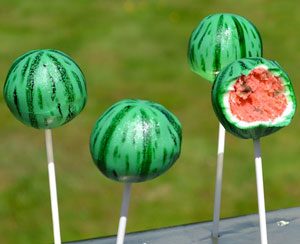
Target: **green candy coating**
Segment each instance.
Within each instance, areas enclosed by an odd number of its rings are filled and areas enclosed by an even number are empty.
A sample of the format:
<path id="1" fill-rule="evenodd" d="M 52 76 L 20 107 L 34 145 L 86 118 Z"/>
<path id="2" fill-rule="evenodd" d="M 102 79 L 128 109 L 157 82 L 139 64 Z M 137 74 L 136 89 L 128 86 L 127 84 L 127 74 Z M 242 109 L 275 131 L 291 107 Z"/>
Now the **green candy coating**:
<path id="1" fill-rule="evenodd" d="M 109 178 L 117 181 L 130 183 L 135 182 L 140 182 L 155 178 L 163 173 L 171 167 L 180 155 L 182 134 L 181 125 L 177 118 L 163 106 L 153 102 L 141 100 L 132 100 L 126 99 L 118 102 L 109 108 L 97 121 L 92 131 L 90 139 L 90 151 L 93 159 L 96 165 L 103 174 Z"/>
<path id="2" fill-rule="evenodd" d="M 7 76 L 3 91 L 5 100 L 10 110 L 16 118 L 26 125 L 36 128 L 51 129 L 62 125 L 73 119 L 77 115 L 81 112 L 85 105 L 87 96 L 86 84 L 84 76 L 78 65 L 68 56 L 62 52 L 56 50 L 46 49 L 44 50 L 35 50 L 27 52 L 15 60 L 10 69 Z"/>
<path id="3" fill-rule="evenodd" d="M 188 60 L 190 67 L 193 71 L 209 81 L 213 82 L 220 71 L 229 64 L 237 59 L 251 57 L 262 57 L 262 43 L 260 35 L 255 26 L 248 20 L 238 15 L 226 13 L 216 14 L 210 15 L 203 19 L 192 33 L 189 40 L 188 53 Z"/>
<path id="4" fill-rule="evenodd" d="M 296 100 L 291 81 L 287 74 L 277 62 L 260 58 L 244 58 L 246 59 L 241 59 L 234 62 L 229 65 L 219 73 L 213 85 L 212 92 L 212 104 L 215 112 L 219 120 L 227 131 L 238 137 L 245 139 L 257 139 L 275 132 L 280 129 L 290 124 L 291 121 L 295 113 L 296 107 Z M 246 76 L 250 74 L 250 72 L 258 67 L 262 67 L 266 69 L 281 80 L 284 88 L 284 96 L 286 97 L 288 105 L 284 114 L 275 121 L 258 121 L 254 123 L 244 123 L 233 116 L 229 108 L 228 95 L 232 89 L 232 85 L 242 76 Z"/>

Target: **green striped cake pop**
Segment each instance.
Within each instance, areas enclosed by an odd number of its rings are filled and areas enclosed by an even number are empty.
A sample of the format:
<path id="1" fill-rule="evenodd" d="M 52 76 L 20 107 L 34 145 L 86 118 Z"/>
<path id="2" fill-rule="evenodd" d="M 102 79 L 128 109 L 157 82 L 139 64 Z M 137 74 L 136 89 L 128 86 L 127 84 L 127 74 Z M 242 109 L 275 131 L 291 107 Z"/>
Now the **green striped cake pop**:
<path id="1" fill-rule="evenodd" d="M 48 49 L 44 50 L 34 50 L 26 53 L 15 60 L 8 73 L 4 87 L 4 98 L 10 110 L 18 120 L 27 125 L 36 128 L 51 129 L 62 125 L 73 119 L 77 115 L 81 112 L 85 105 L 87 97 L 86 85 L 84 76 L 79 67 L 71 58 L 62 52 L 55 50 Z"/>
<path id="2" fill-rule="evenodd" d="M 262 57 L 262 43 L 260 35 L 255 26 L 245 18 L 238 15 L 226 13 L 219 13 L 217 14 L 210 15 L 203 19 L 192 33 L 190 37 L 188 49 L 188 61 L 190 66 L 193 71 L 209 81 L 213 82 L 217 74 L 226 66 L 237 59 L 251 57 Z"/>
<path id="3" fill-rule="evenodd" d="M 148 101 L 140 100 L 122 100 L 111 107 L 99 118 L 94 127 L 90 139 L 90 151 L 93 159 L 96 165 L 104 175 L 111 179 L 122 182 L 128 183 L 145 181 L 159 176 L 171 167 L 180 155 L 182 134 L 181 129 L 181 125 L 177 118 L 164 107 L 159 104 Z"/>
<path id="4" fill-rule="evenodd" d="M 296 100 L 293 88 L 290 80 L 285 71 L 281 68 L 277 62 L 260 58 L 247 58 L 235 61 L 222 70 L 217 77 L 212 90 L 212 103 L 217 116 L 227 131 L 241 138 L 248 139 L 248 138 L 257 139 L 270 134 L 285 126 L 289 125 L 295 113 L 296 105 Z"/>

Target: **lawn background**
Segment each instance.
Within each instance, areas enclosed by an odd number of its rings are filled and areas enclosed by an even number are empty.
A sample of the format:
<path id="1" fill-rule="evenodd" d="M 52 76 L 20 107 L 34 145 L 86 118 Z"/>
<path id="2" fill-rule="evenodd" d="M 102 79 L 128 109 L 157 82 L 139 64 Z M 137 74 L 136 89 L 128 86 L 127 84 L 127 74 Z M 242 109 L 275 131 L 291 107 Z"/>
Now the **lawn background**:
<path id="1" fill-rule="evenodd" d="M 0 0 L 0 81 L 3 88 L 7 72 L 14 59 L 30 49 L 51 48 L 58 49 L 72 56 L 81 67 L 86 77 L 89 97 L 84 111 L 70 123 L 53 131 L 62 238 L 66 241 L 116 234 L 122 191 L 122 185 L 107 179 L 98 172 L 90 157 L 88 145 L 90 131 L 96 120 L 105 109 L 118 100 L 125 98 L 149 99 L 164 105 L 179 117 L 183 125 L 183 141 L 181 158 L 166 174 L 152 181 L 134 185 L 129 211 L 128 232 L 210 220 L 212 216 L 218 122 L 213 112 L 210 100 L 210 84 L 189 70 L 186 55 L 189 35 L 203 17 L 209 14 L 219 12 L 231 12 L 247 17 L 257 26 L 263 39 L 264 57 L 278 61 L 290 75 L 297 95 L 299 94 L 300 26 L 300 5 L 298 0 L 222 0 L 152 0 L 103 1 L 63 0 L 40 1 Z M 24 126 L 13 117 L 6 106 L 1 92 L 0 102 L 0 243 L 51 243 L 53 239 L 44 138 L 43 131 Z M 266 203 L 267 210 L 300 206 L 300 142 L 299 111 L 290 126 L 272 135 L 262 139 L 262 146 Z M 257 212 L 255 177 L 252 142 L 228 135 L 225 156 L 222 217 L 236 216 Z"/>

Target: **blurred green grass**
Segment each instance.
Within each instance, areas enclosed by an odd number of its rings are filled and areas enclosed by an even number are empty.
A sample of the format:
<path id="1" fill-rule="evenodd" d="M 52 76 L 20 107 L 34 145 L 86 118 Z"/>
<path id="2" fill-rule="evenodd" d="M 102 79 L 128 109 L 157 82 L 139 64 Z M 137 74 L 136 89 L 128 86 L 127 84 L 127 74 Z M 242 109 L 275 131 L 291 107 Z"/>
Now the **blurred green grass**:
<path id="1" fill-rule="evenodd" d="M 182 154 L 175 166 L 164 175 L 152 181 L 134 185 L 129 212 L 128 231 L 135 231 L 212 219 L 217 135 L 218 124 L 210 103 L 210 84 L 191 72 L 187 64 L 186 52 L 189 35 L 203 17 L 214 12 L 232 12 L 249 18 L 260 30 L 264 44 L 264 57 L 278 61 L 290 74 L 297 95 L 300 88 L 299 81 L 300 33 L 298 29 L 300 22 L 300 6 L 297 0 L 284 1 L 276 0 L 271 1 L 247 0 L 240 1 L 230 0 L 217 1 L 177 0 L 78 1 L 64 0 L 40 1 L 2 0 L 0 11 L 0 79 L 3 86 L 8 69 L 15 58 L 30 49 L 53 48 L 61 50 L 72 56 L 81 67 L 87 77 L 89 98 L 86 108 L 73 122 L 54 130 L 54 144 L 62 236 L 63 241 L 84 239 L 116 233 L 122 190 L 122 185 L 106 179 L 98 172 L 89 155 L 88 142 L 91 129 L 98 116 L 111 104 L 123 98 L 138 98 L 152 100 L 163 104 L 177 115 L 183 124 L 184 133 Z M 24 126 L 11 115 L 0 94 L 0 227 L 0 243 L 51 243 L 53 238 L 43 131 L 33 129 Z M 298 111 L 291 125 L 275 134 L 262 139 L 262 147 L 267 210 L 299 206 L 300 193 L 299 160 L 300 146 L 299 139 L 300 131 Z M 228 134 L 225 155 L 222 218 L 257 212 L 255 178 L 252 141 L 238 139 Z"/>

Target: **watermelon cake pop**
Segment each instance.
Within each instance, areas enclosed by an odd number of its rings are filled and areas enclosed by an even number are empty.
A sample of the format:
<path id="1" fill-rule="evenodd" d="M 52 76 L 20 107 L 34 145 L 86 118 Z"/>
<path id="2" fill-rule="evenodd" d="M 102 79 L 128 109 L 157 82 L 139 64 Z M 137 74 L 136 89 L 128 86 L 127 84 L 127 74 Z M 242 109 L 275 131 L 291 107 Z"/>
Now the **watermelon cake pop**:
<path id="1" fill-rule="evenodd" d="M 161 105 L 153 102 L 141 100 L 132 100 L 126 99 L 115 104 L 106 111 L 97 121 L 90 137 L 90 148 L 92 157 L 96 165 L 104 175 L 113 180 L 130 183 L 135 182 L 140 182 L 155 178 L 170 168 L 179 156 L 181 147 L 181 126 L 179 121 L 174 115 Z"/>
<path id="2" fill-rule="evenodd" d="M 270 134 L 290 124 L 295 112 L 296 106 L 296 101 L 295 96 L 291 82 L 285 71 L 281 68 L 277 62 L 264 59 L 265 58 L 244 58 L 236 61 L 230 64 L 219 73 L 214 83 L 212 91 L 212 101 L 215 112 L 220 121 L 229 132 L 238 137 L 245 139 L 253 139 L 254 145 L 257 188 L 259 213 L 261 244 L 268 244 L 267 235 L 265 206 L 263 180 L 262 165 L 260 142 L 260 138 Z"/>
<path id="3" fill-rule="evenodd" d="M 220 121 L 226 129 L 228 131 L 238 137 L 246 139 L 250 138 L 255 139 L 268 135 L 288 125 L 291 121 L 294 115 L 296 107 L 296 101 L 295 96 L 291 82 L 286 72 L 281 68 L 277 62 L 264 59 L 265 58 L 248 58 L 233 62 L 220 72 L 213 86 L 212 93 L 212 101 L 214 109 Z"/>
<path id="4" fill-rule="evenodd" d="M 39 129 L 45 129 L 46 149 L 47 153 L 50 195 L 52 214 L 54 241 L 55 244 L 61 244 L 59 217 L 57 196 L 55 170 L 51 129 L 65 124 L 71 120 L 82 111 L 85 105 L 87 97 L 86 85 L 84 76 L 79 67 L 69 56 L 60 51 L 49 49 L 43 50 L 35 50 L 27 52 L 15 60 L 10 69 L 7 76 L 3 91 L 5 100 L 12 114 L 19 120 L 26 125 Z"/>
<path id="5" fill-rule="evenodd" d="M 16 118 L 26 125 L 36 128 L 49 129 L 58 127 L 68 122 L 81 112 L 85 105 L 87 97 L 87 94 L 84 76 L 79 67 L 71 58 L 62 52 L 55 50 L 47 49 L 45 50 L 34 50 L 26 53 L 15 60 L 8 73 L 4 88 L 4 98 L 10 110 Z"/>
<path id="6" fill-rule="evenodd" d="M 90 139 L 90 149 L 92 157 L 96 165 L 105 176 L 113 180 L 125 183 L 117 240 L 118 244 L 123 244 L 125 232 L 131 183 L 138 182 L 142 182 L 157 177 L 166 171 L 173 165 L 180 155 L 182 134 L 181 129 L 181 125 L 177 118 L 169 111 L 161 105 L 153 102 L 142 100 L 131 100 L 127 99 L 118 102 L 109 108 L 97 121 L 92 131 Z"/>
<path id="7" fill-rule="evenodd" d="M 210 15 L 204 18 L 190 36 L 188 50 L 188 60 L 190 67 L 193 71 L 212 83 L 219 72 L 230 63 L 240 58 L 255 57 L 262 57 L 262 43 L 260 35 L 255 26 L 250 21 L 243 17 L 235 14 L 225 13 L 219 13 Z"/>

